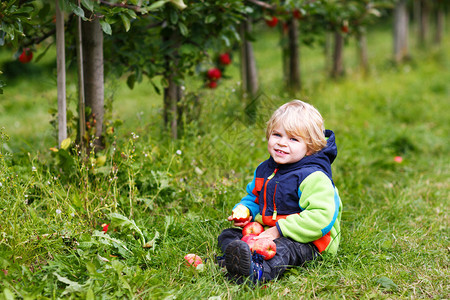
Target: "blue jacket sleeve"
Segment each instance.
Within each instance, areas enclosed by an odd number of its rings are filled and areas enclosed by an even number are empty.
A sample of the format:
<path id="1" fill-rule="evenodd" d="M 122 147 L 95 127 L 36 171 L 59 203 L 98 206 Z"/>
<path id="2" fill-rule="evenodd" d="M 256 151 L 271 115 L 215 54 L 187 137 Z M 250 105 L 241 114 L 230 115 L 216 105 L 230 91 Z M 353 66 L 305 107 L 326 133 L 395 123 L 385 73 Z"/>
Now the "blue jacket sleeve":
<path id="1" fill-rule="evenodd" d="M 256 169 L 254 175 L 254 176 L 252 181 L 246 186 L 247 195 L 242 198 L 240 202 L 236 204 L 233 208 L 240 204 L 246 206 L 249 210 L 252 217 L 252 220 L 254 220 L 256 215 L 259 213 L 259 204 L 256 203 L 257 196 L 253 192 L 255 188 Z"/>

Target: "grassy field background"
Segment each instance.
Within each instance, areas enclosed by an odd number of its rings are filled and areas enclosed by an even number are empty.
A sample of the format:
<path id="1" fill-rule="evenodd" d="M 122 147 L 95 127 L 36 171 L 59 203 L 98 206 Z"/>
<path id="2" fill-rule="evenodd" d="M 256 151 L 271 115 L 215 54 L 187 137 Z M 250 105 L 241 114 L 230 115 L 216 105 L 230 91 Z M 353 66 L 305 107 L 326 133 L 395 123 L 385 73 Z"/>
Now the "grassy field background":
<path id="1" fill-rule="evenodd" d="M 302 71 L 304 90 L 294 97 L 310 102 L 322 112 L 327 128 L 335 130 L 339 153 L 333 166 L 334 178 L 344 204 L 341 246 L 337 256 L 292 269 L 279 279 L 260 287 L 239 286 L 227 281 L 223 271 L 213 263 L 218 254 L 217 235 L 231 224 L 225 220 L 233 206 L 242 196 L 257 164 L 267 158 L 264 134 L 265 121 L 276 107 L 292 98 L 284 92 L 281 74 L 281 52 L 276 49 L 277 39 L 275 32 L 264 31 L 254 44 L 262 89 L 257 120 L 253 126 L 245 122 L 245 108 L 237 93 L 239 86 L 237 59 L 227 71 L 231 79 L 222 82 L 218 90 L 200 90 L 202 117 L 185 125 L 185 134 L 177 141 L 172 141 L 161 128 L 162 100 L 145 81 L 130 91 L 122 80 L 108 78 L 106 93 L 113 106 L 111 118 L 123 120 L 111 145 L 100 154 L 105 156 L 107 163 L 99 164 L 97 160 L 84 161 L 75 153 L 53 152 L 48 149 L 56 146 L 56 133 L 50 122 L 52 118 L 48 111 L 57 107 L 54 71 L 27 65 L 16 77 L 6 77 L 7 86 L 0 100 L 0 125 L 2 129 L 0 173 L 0 298 L 107 298 L 196 299 L 353 298 L 360 299 L 425 298 L 448 299 L 449 295 L 449 171 L 450 37 L 447 30 L 443 45 L 420 50 L 411 42 L 411 61 L 396 67 L 390 62 L 391 34 L 389 28 L 378 28 L 368 32 L 370 75 L 365 78 L 358 70 L 354 40 L 349 40 L 345 51 L 346 77 L 335 82 L 327 78 L 322 47 L 302 48 Z M 196 253 L 207 260 L 203 271 L 185 267 L 183 257 L 188 253 Z M 75 81 L 69 76 L 68 95 L 72 108 L 76 97 Z M 189 78 L 185 86 L 193 92 L 202 84 L 197 79 Z M 0 57 L 4 64 L 12 54 L 2 50 Z M 52 64 L 52 57 L 46 57 L 39 65 Z M 102 231 L 102 224 L 111 224 L 106 235 Z M 394 161 L 395 156 L 402 156 L 402 163 Z"/>

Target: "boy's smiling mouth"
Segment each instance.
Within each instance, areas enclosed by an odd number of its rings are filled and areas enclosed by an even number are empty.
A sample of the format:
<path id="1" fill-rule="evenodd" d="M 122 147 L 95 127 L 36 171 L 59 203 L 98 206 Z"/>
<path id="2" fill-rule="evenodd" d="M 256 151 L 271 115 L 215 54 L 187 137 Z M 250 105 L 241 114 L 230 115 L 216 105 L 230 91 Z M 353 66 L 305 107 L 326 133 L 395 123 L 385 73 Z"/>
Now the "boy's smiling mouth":
<path id="1" fill-rule="evenodd" d="M 283 155 L 288 154 L 288 153 L 284 151 L 279 149 L 275 149 L 275 153 L 276 152 Z"/>

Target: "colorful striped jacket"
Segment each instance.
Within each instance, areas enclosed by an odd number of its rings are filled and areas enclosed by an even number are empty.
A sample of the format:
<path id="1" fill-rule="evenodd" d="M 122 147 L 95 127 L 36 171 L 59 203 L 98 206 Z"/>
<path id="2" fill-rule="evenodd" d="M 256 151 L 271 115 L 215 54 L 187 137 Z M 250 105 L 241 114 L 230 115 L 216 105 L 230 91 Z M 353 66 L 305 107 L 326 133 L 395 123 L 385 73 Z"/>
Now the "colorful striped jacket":
<path id="1" fill-rule="evenodd" d="M 271 157 L 259 165 L 255 171 L 253 180 L 247 186 L 247 195 L 241 199 L 240 203 L 248 207 L 254 220 L 269 226 L 277 226 L 278 230 L 282 236 L 288 237 L 300 243 L 314 243 L 320 252 L 336 253 L 339 245 L 340 237 L 340 223 L 342 208 L 341 200 L 332 179 L 331 165 L 337 154 L 337 150 L 334 133 L 330 130 L 326 130 L 327 146 L 317 153 L 305 157 L 296 163 L 283 165 L 278 165 Z"/>

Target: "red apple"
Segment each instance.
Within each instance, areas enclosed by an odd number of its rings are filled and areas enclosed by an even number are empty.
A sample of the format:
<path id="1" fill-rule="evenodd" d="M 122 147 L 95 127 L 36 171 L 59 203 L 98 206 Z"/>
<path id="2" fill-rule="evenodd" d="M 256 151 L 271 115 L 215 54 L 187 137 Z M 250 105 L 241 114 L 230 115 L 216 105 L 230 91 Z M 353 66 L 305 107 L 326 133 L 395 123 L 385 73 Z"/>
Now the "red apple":
<path id="1" fill-rule="evenodd" d="M 228 53 L 224 53 L 220 55 L 219 58 L 220 63 L 224 65 L 229 65 L 231 63 L 231 59 Z"/>
<path id="2" fill-rule="evenodd" d="M 215 81 L 211 81 L 208 83 L 208 87 L 212 89 L 216 88 L 217 86 L 217 82 Z"/>
<path id="3" fill-rule="evenodd" d="M 248 241 L 252 239 L 258 235 L 253 234 L 249 234 L 244 236 L 240 239 L 243 241 L 247 243 L 248 243 Z"/>
<path id="4" fill-rule="evenodd" d="M 264 260 L 268 260 L 274 257 L 276 253 L 276 246 L 275 242 L 269 239 L 260 239 L 256 240 L 253 246 L 253 250 L 264 257 Z"/>
<path id="5" fill-rule="evenodd" d="M 207 73 L 208 78 L 214 81 L 215 81 L 221 78 L 221 71 L 217 68 L 212 68 L 208 70 Z"/>
<path id="6" fill-rule="evenodd" d="M 232 211 L 232 215 L 233 221 L 240 223 L 247 221 L 250 217 L 250 213 L 249 209 L 245 206 L 241 204 L 238 204 Z"/>
<path id="7" fill-rule="evenodd" d="M 346 25 L 342 25 L 341 27 L 341 31 L 344 33 L 348 33 L 349 31 L 349 27 Z"/>
<path id="8" fill-rule="evenodd" d="M 33 57 L 33 55 L 32 51 L 28 48 L 24 48 L 23 51 L 19 57 L 19 61 L 22 63 L 27 63 L 31 61 Z"/>
<path id="9" fill-rule="evenodd" d="M 204 262 L 202 260 L 199 256 L 195 254 L 187 254 L 184 258 L 186 261 L 186 265 L 196 267 Z"/>
<path id="10" fill-rule="evenodd" d="M 243 228 L 242 233 L 245 236 L 251 234 L 258 235 L 264 231 L 264 229 L 262 225 L 260 223 L 256 222 L 250 222 Z"/>
<path id="11" fill-rule="evenodd" d="M 278 22 L 278 18 L 274 16 L 273 15 L 270 19 L 266 19 L 266 24 L 270 27 L 274 27 L 276 26 Z"/>
<path id="12" fill-rule="evenodd" d="M 249 245 L 251 251 L 253 252 L 253 246 L 255 242 L 254 238 L 258 235 L 253 234 L 249 234 L 244 236 L 240 239 L 245 242 Z"/>
<path id="13" fill-rule="evenodd" d="M 301 10 L 295 9 L 293 12 L 293 17 L 296 19 L 301 19 L 302 15 L 303 14 L 299 11 Z"/>

